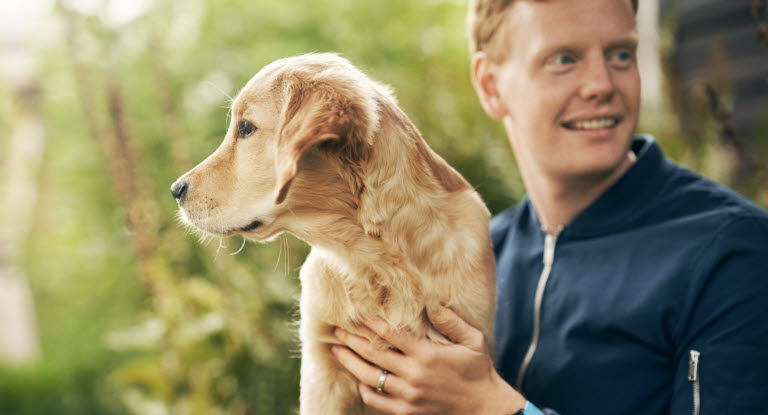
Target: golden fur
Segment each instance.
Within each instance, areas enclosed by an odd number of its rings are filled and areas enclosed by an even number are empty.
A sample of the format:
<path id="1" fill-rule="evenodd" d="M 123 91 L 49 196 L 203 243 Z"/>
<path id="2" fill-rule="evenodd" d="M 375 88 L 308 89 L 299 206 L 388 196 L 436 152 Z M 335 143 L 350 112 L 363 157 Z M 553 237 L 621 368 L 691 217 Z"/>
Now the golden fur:
<path id="1" fill-rule="evenodd" d="M 313 247 L 299 275 L 302 283 L 300 337 L 302 344 L 301 413 L 308 415 L 373 414 L 373 410 L 363 406 L 353 378 L 330 355 L 330 344 L 338 343 L 331 331 L 336 326 L 366 337 L 385 348 L 383 341 L 361 326 L 361 322 L 379 315 L 394 328 L 404 329 L 443 343 L 448 341 L 429 324 L 425 311 L 443 303 L 485 334 L 486 344 L 491 346 L 495 305 L 494 262 L 488 228 L 489 213 L 477 194 L 462 177 L 429 148 L 408 118 L 398 107 L 389 89 L 365 76 L 346 60 L 333 54 L 311 54 L 274 61 L 254 76 L 233 101 L 231 125 L 222 144 L 212 155 L 178 180 L 188 185 L 188 191 L 179 201 L 183 219 L 202 230 L 215 235 L 242 234 L 252 240 L 268 240 L 283 232 L 291 232 Z M 249 137 L 238 137 L 238 123 L 246 120 L 258 128 Z"/>

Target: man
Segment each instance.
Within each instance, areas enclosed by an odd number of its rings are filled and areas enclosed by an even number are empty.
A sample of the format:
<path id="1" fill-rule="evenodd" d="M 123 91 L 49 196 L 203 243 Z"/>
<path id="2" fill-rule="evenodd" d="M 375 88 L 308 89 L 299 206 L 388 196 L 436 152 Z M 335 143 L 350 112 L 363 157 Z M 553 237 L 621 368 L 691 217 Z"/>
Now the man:
<path id="1" fill-rule="evenodd" d="M 470 11 L 470 38 L 473 55 L 472 77 L 485 112 L 504 124 L 529 195 L 525 201 L 493 219 L 491 226 L 497 262 L 496 369 L 485 351 L 481 335 L 448 310 L 429 316 L 434 325 L 457 344 L 443 347 L 391 329 L 381 322 L 370 322 L 369 327 L 400 350 L 402 355 L 373 350 L 366 340 L 337 329 L 336 335 L 347 346 L 332 349 L 340 363 L 359 379 L 362 398 L 370 406 L 392 414 L 533 414 L 543 412 L 568 414 L 661 414 L 768 413 L 768 276 L 768 214 L 728 190 L 668 161 L 651 137 L 633 137 L 639 112 L 640 82 L 635 54 L 637 39 L 633 13 L 637 3 L 629 0 L 478 0 Z"/>

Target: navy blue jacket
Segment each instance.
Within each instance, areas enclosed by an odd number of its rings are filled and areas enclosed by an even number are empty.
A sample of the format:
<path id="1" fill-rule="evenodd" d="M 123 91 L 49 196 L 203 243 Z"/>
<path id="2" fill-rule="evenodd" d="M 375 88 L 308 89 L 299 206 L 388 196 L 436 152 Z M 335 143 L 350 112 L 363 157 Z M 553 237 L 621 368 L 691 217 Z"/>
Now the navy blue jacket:
<path id="1" fill-rule="evenodd" d="M 550 272 L 541 292 L 538 333 L 534 333 L 535 296 L 543 271 L 545 237 L 530 199 L 492 219 L 491 228 L 497 264 L 496 364 L 501 375 L 535 405 L 566 415 L 617 415 L 695 414 L 698 409 L 702 415 L 745 414 L 768 414 L 768 214 L 739 195 L 666 159 L 651 136 L 637 137 L 632 148 L 638 159 L 622 178 L 553 238 L 554 253 Z M 519 374 L 526 352 L 531 356 L 523 374 Z"/>

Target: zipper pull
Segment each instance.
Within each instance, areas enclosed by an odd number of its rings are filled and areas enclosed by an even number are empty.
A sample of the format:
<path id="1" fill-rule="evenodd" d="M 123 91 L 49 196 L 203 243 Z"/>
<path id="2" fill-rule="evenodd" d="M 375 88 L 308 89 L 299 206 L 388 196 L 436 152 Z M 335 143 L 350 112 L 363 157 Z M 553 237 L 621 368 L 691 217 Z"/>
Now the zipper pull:
<path id="1" fill-rule="evenodd" d="M 553 262 L 554 258 L 555 244 L 556 240 L 556 236 L 550 234 L 546 234 L 545 239 L 545 247 L 543 257 L 543 262 L 545 266 L 551 266 Z"/>
<path id="2" fill-rule="evenodd" d="M 545 244 L 543 256 L 543 264 L 546 266 L 551 266 L 553 262 L 557 240 L 564 227 L 563 225 L 559 225 L 555 230 L 555 232 L 553 233 L 546 232 L 546 230 L 542 228 L 545 233 Z"/>
<path id="3" fill-rule="evenodd" d="M 694 382 L 698 380 L 698 367 L 700 352 L 696 350 L 690 350 L 690 355 L 688 375 L 688 380 Z"/>

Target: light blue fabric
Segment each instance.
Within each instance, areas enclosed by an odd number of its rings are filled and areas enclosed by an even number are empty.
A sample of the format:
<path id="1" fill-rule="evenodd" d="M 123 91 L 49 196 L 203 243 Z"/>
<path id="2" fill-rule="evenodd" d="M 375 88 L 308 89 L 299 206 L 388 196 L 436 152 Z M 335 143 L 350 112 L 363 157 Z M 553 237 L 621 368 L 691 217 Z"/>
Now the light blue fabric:
<path id="1" fill-rule="evenodd" d="M 542 411 L 534 405 L 529 401 L 527 401 L 525 407 L 523 411 L 523 415 L 543 415 Z"/>

